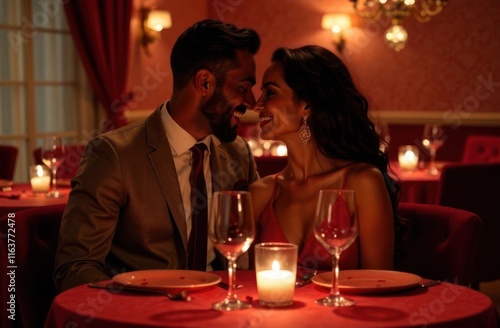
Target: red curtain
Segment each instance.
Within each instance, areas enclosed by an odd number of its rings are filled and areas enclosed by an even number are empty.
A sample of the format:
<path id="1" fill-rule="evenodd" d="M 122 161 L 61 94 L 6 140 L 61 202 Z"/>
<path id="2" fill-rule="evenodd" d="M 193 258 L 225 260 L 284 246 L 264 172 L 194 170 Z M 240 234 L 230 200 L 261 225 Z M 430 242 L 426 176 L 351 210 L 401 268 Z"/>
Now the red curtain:
<path id="1" fill-rule="evenodd" d="M 95 94 L 106 111 L 108 121 L 100 126 L 105 132 L 127 124 L 124 114 L 125 106 L 132 94 L 125 91 L 128 65 L 129 34 L 131 17 L 133 6 L 132 0 L 73 0 L 64 2 L 64 9 L 75 45 Z"/>

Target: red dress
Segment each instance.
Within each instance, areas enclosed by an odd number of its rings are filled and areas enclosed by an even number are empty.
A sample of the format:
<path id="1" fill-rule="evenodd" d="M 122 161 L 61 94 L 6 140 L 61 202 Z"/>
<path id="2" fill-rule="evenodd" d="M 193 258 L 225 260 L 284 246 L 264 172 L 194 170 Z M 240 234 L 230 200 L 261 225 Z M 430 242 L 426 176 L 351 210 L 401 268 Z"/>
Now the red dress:
<path id="1" fill-rule="evenodd" d="M 309 269 L 323 271 L 328 271 L 332 270 L 332 256 L 317 240 L 313 233 L 308 237 L 302 249 L 299 249 L 298 262 L 299 269 Z M 260 238 L 257 242 L 289 242 L 283 232 L 274 212 L 274 200 L 279 173 L 275 175 L 273 189 L 270 202 L 263 213 L 258 222 L 260 234 Z M 354 242 L 341 254 L 339 266 L 341 270 L 355 269 L 359 268 L 359 238 Z M 350 170 L 347 168 L 341 189 L 344 189 L 345 183 Z"/>

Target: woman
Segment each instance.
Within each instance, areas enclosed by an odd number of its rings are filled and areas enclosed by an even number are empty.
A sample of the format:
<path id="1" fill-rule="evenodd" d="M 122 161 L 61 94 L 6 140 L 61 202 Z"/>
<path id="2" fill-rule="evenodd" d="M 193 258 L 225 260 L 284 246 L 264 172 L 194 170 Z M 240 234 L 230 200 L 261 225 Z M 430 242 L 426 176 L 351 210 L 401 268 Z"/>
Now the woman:
<path id="1" fill-rule="evenodd" d="M 259 114 L 262 140 L 280 140 L 286 144 L 288 151 L 288 163 L 283 171 L 273 176 L 268 176 L 252 184 L 251 189 L 258 229 L 257 242 L 281 241 L 299 245 L 299 266 L 320 270 L 331 270 L 332 257 L 315 238 L 313 230 L 314 214 L 320 189 L 355 189 L 358 207 L 359 225 L 359 239 L 343 252 L 340 261 L 340 269 L 392 269 L 394 254 L 396 194 L 387 173 L 388 161 L 387 156 L 379 150 L 381 140 L 368 116 L 368 104 L 366 99 L 356 88 L 346 67 L 337 56 L 328 50 L 319 46 L 307 46 L 295 49 L 279 48 L 273 53 L 271 65 L 265 71 L 262 84 L 262 96 L 258 99 L 255 109 Z"/>

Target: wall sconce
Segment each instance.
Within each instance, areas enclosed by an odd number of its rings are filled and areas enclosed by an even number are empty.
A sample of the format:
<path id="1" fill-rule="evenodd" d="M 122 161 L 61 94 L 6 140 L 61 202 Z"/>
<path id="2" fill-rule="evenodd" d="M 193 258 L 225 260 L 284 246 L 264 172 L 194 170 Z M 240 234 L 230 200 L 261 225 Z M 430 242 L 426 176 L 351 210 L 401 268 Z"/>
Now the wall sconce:
<path id="1" fill-rule="evenodd" d="M 335 46 L 339 52 L 343 52 L 342 51 L 345 45 L 345 40 L 343 35 L 344 31 L 351 27 L 351 20 L 349 14 L 324 14 L 322 20 L 322 29 L 332 30 L 332 41 Z"/>
<path id="2" fill-rule="evenodd" d="M 160 38 L 159 32 L 172 26 L 172 24 L 170 12 L 162 10 L 153 10 L 149 8 L 142 7 L 140 10 L 140 20 L 141 18 L 140 26 L 141 30 L 139 42 L 143 47 L 147 55 L 151 55 L 148 49 L 149 44 Z"/>

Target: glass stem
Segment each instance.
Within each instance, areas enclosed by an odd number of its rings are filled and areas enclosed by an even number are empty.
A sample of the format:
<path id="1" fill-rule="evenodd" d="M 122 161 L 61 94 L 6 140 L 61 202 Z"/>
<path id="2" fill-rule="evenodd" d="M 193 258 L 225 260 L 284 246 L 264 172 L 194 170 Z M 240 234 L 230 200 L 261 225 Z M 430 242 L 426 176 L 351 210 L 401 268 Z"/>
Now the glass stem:
<path id="1" fill-rule="evenodd" d="M 436 151 L 435 149 L 431 149 L 430 152 L 430 165 L 429 169 L 432 170 L 434 170 L 436 167 L 435 159 L 436 157 Z"/>
<path id="2" fill-rule="evenodd" d="M 229 284 L 228 293 L 226 299 L 227 300 L 231 302 L 236 302 L 237 300 L 237 296 L 233 293 L 234 289 L 236 270 L 236 263 L 235 259 L 229 259 L 228 262 L 228 281 L 229 279 L 228 286 Z"/>
<path id="3" fill-rule="evenodd" d="M 332 259 L 332 269 L 333 273 L 332 286 L 330 293 L 330 297 L 338 297 L 340 294 L 338 286 L 339 272 L 339 263 L 340 253 L 336 251 L 335 251 L 333 256 Z"/>
<path id="4" fill-rule="evenodd" d="M 51 169 L 52 169 L 52 180 L 53 190 L 54 192 L 58 189 L 56 188 L 57 182 L 56 174 L 57 172 L 57 166 L 53 165 Z"/>

